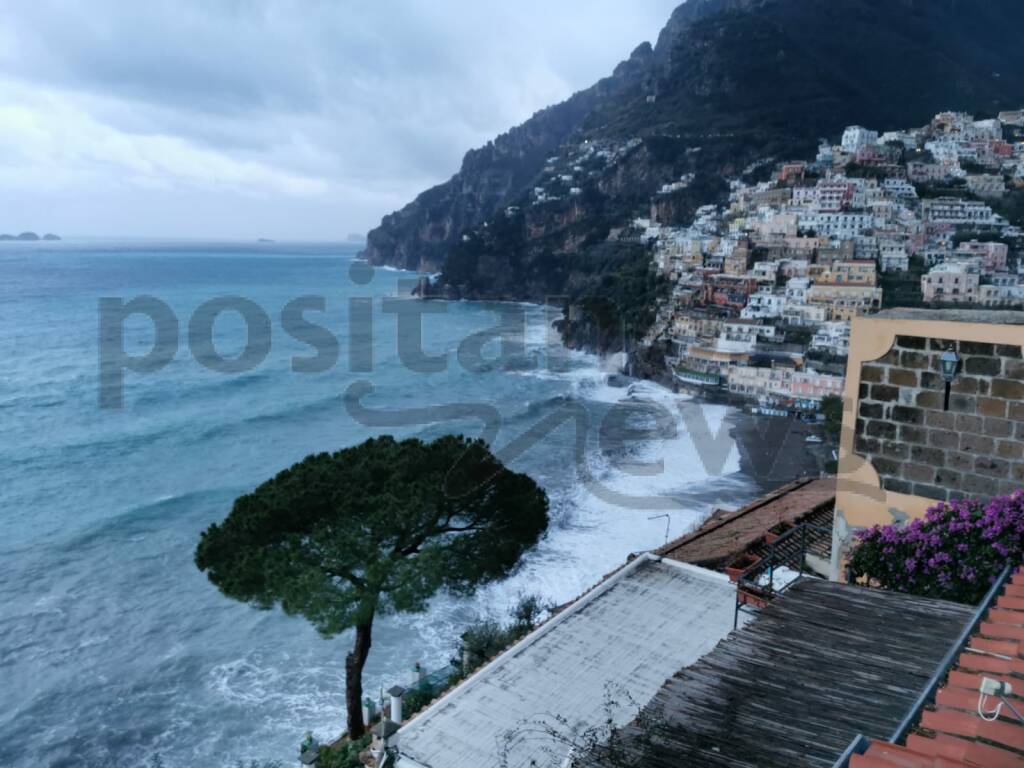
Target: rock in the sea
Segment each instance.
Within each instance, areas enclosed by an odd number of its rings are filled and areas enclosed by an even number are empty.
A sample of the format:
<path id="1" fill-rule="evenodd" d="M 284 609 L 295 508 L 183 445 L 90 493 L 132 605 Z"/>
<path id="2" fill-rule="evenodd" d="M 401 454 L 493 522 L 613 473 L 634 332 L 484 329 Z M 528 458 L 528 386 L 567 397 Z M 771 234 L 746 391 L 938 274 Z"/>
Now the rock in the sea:
<path id="1" fill-rule="evenodd" d="M 24 232 L 19 234 L 16 239 L 20 241 L 37 241 L 41 239 L 38 234 L 34 232 Z"/>

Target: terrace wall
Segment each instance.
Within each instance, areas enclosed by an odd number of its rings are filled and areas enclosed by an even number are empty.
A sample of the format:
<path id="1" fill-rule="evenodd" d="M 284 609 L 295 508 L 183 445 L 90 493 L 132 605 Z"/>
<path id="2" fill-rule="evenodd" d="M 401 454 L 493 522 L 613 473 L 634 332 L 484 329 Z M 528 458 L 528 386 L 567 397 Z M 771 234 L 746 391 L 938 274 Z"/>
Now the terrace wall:
<path id="1" fill-rule="evenodd" d="M 935 502 L 967 497 L 982 499 L 1024 488 L 1024 312 L 894 310 L 854 320 L 845 395 L 832 567 L 837 578 L 854 530 L 919 517 Z M 951 388 L 949 408 L 945 409 L 945 384 L 938 359 L 948 349 L 956 350 L 962 362 Z"/>

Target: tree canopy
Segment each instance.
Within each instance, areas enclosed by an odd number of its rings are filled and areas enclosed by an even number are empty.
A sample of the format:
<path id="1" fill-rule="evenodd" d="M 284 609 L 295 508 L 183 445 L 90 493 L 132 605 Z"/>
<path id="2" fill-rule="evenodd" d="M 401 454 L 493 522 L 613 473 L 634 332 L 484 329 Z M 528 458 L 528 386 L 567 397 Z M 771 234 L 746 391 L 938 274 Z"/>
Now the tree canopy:
<path id="1" fill-rule="evenodd" d="M 312 455 L 236 500 L 225 522 L 212 525 L 203 533 L 195 555 L 196 564 L 225 595 L 266 610 L 279 604 L 287 614 L 304 616 L 326 638 L 353 627 L 357 630 L 355 657 L 347 658 L 349 729 L 355 737 L 361 734 L 361 670 L 369 649 L 371 624 L 376 613 L 420 612 L 440 589 L 466 594 L 481 584 L 508 576 L 524 552 L 538 541 L 548 525 L 548 498 L 530 477 L 507 470 L 482 441 L 448 435 L 428 444 L 415 438 L 399 442 L 387 435 L 338 452 Z"/>

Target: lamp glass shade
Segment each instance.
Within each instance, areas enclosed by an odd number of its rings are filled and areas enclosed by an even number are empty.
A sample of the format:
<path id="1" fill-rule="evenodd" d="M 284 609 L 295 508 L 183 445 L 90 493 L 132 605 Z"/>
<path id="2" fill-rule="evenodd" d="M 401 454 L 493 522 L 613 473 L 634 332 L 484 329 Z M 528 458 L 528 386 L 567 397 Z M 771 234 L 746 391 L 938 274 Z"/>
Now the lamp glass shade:
<path id="1" fill-rule="evenodd" d="M 947 350 L 940 358 L 940 363 L 942 375 L 946 382 L 952 382 L 956 375 L 959 364 L 959 358 L 955 351 L 951 350 Z"/>

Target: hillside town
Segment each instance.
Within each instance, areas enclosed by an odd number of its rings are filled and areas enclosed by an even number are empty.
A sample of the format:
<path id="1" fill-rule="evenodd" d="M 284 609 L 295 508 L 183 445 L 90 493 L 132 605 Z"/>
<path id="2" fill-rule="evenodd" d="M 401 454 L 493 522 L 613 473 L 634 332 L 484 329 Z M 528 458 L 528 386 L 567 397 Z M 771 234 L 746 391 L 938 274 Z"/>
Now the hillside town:
<path id="1" fill-rule="evenodd" d="M 814 162 L 761 162 L 731 183 L 727 207 L 702 206 L 687 228 L 659 224 L 657 198 L 650 218 L 635 219 L 631 228 L 613 232 L 613 237 L 638 239 L 651 247 L 656 268 L 673 286 L 643 344 L 664 346 L 671 375 L 681 386 L 728 393 L 757 403 L 756 408 L 770 414 L 814 414 L 824 397 L 842 394 L 851 318 L 890 306 L 1016 308 L 1024 306 L 1023 230 L 997 211 L 1001 201 L 1024 191 L 1024 111 L 1013 111 L 982 121 L 963 113 L 940 113 L 924 128 L 882 133 L 859 126 L 847 127 L 838 146 L 822 142 Z M 661 190 L 660 196 L 672 196 L 692 180 L 685 177 Z"/>

